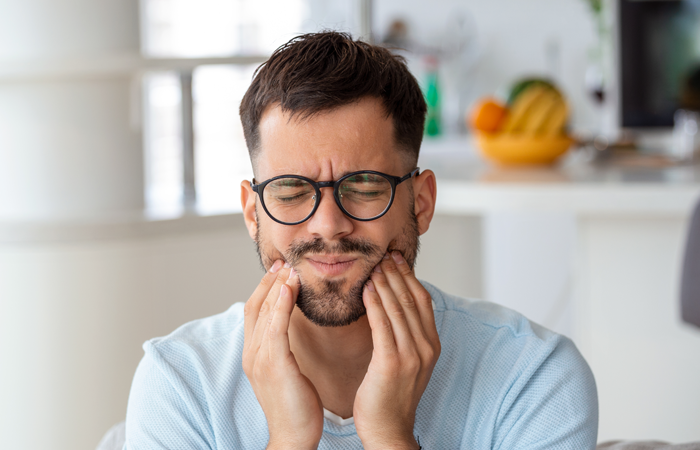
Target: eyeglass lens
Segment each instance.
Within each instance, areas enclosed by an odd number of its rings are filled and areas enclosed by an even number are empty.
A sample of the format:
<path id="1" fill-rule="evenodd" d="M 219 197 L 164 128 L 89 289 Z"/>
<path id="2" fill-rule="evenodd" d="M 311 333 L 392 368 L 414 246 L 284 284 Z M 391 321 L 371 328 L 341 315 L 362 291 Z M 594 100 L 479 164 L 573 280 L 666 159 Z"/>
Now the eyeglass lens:
<path id="1" fill-rule="evenodd" d="M 357 174 L 344 179 L 338 187 L 338 194 L 340 202 L 348 214 L 359 219 L 369 219 L 379 216 L 388 207 L 391 200 L 392 190 L 390 181 L 381 175 L 366 174 Z M 287 223 L 295 223 L 303 220 L 311 214 L 317 201 L 315 189 L 309 182 L 296 178 L 279 178 L 268 183 L 263 192 L 263 199 L 269 214 L 279 221 Z"/>

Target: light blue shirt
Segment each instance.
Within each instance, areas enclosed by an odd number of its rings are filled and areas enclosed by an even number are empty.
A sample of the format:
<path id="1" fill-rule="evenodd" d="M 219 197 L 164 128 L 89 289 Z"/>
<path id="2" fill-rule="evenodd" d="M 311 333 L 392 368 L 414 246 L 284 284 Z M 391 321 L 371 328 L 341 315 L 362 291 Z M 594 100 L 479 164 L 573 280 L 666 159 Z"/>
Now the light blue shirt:
<path id="1" fill-rule="evenodd" d="M 433 297 L 436 323 L 442 346 L 442 352 L 417 410 L 414 431 L 424 449 L 491 449 L 510 450 L 561 449 L 582 450 L 596 448 L 598 408 L 595 380 L 587 364 L 571 341 L 529 321 L 520 314 L 492 303 L 467 300 L 448 295 L 428 283 L 422 283 Z M 152 339 L 144 344 L 145 355 L 137 368 L 129 399 L 126 426 L 126 450 L 157 449 L 264 449 L 268 441 L 268 431 L 265 417 L 241 365 L 244 336 L 243 303 L 236 303 L 224 313 L 185 324 L 167 337 Z M 354 424 L 339 425 L 325 417 L 323 434 L 318 449 L 362 449 Z"/>

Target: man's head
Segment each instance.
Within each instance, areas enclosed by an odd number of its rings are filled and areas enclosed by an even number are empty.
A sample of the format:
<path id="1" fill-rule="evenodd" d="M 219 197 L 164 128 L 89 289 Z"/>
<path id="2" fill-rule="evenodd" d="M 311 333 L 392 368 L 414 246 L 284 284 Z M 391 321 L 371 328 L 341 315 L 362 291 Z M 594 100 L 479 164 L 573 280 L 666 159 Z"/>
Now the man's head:
<path id="1" fill-rule="evenodd" d="M 264 113 L 270 106 L 277 105 L 291 116 L 303 119 L 355 102 L 366 97 L 380 99 L 386 116 L 393 120 L 394 128 L 393 132 L 398 148 L 406 153 L 408 165 L 415 165 L 421 144 L 427 107 L 417 82 L 408 70 L 402 57 L 393 54 L 385 48 L 353 40 L 348 34 L 335 32 L 323 32 L 298 36 L 276 50 L 268 60 L 258 69 L 252 82 L 241 103 L 240 113 L 244 134 L 254 170 L 260 151 L 260 122 Z"/>
<path id="2" fill-rule="evenodd" d="M 422 137 L 426 106 L 416 80 L 408 71 L 403 60 L 383 48 L 356 41 L 344 34 L 329 32 L 299 36 L 276 51 L 258 71 L 241 104 L 241 117 L 257 183 L 283 175 L 298 175 L 314 181 L 337 180 L 350 173 L 365 170 L 380 172 L 395 177 L 403 177 L 415 168 Z M 263 209 L 258 196 L 247 182 L 242 183 L 242 202 L 245 220 L 251 236 L 257 243 L 262 265 L 267 268 L 278 258 L 289 262 L 299 274 L 301 286 L 297 304 L 306 317 L 320 326 L 340 326 L 350 324 L 363 316 L 362 288 L 371 271 L 387 251 L 399 250 L 413 266 L 418 249 L 418 236 L 427 230 L 434 210 L 435 180 L 432 172 L 426 171 L 395 186 L 393 205 L 383 216 L 371 221 L 356 220 L 343 213 L 336 202 L 332 188 L 320 188 L 320 199 L 311 189 L 308 202 L 317 202 L 317 211 L 303 223 L 288 226 L 274 221 Z"/>

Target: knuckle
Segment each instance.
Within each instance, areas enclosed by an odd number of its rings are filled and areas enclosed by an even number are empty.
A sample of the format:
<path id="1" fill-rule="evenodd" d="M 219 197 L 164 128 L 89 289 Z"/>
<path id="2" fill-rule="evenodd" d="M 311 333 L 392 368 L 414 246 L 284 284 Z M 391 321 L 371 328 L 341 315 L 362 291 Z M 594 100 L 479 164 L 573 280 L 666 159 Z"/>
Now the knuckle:
<path id="1" fill-rule="evenodd" d="M 412 295 L 406 289 L 398 294 L 398 299 L 401 304 L 405 307 L 411 308 L 412 310 L 416 306 Z"/>
<path id="2" fill-rule="evenodd" d="M 250 300 L 246 302 L 244 306 L 244 316 L 249 316 L 251 313 L 252 306 L 251 305 L 251 300 Z"/>
<path id="3" fill-rule="evenodd" d="M 399 307 L 395 307 L 392 311 L 391 314 L 399 320 L 404 320 L 406 319 L 406 315 L 403 309 Z"/>
<path id="4" fill-rule="evenodd" d="M 269 272 L 265 274 L 261 280 L 260 285 L 264 287 L 269 288 L 273 285 L 276 279 L 276 274 L 270 273 Z"/>
<path id="5" fill-rule="evenodd" d="M 403 363 L 404 369 L 408 372 L 412 374 L 416 374 L 420 372 L 421 366 L 421 362 L 420 358 L 417 353 L 418 352 L 412 351 L 414 352 L 409 353 Z"/>
<path id="6" fill-rule="evenodd" d="M 390 258 L 389 260 L 384 260 L 382 263 L 382 270 L 383 270 L 388 273 L 398 273 L 399 271 L 397 267 Z"/>
<path id="7" fill-rule="evenodd" d="M 396 266 L 398 271 L 403 275 L 408 276 L 414 276 L 413 270 L 410 268 L 408 264 L 402 264 Z"/>
<path id="8" fill-rule="evenodd" d="M 378 320 L 376 325 L 379 329 L 384 331 L 391 332 L 392 330 L 391 322 L 386 318 L 381 318 L 383 319 Z"/>
<path id="9" fill-rule="evenodd" d="M 427 345 L 422 351 L 422 356 L 425 361 L 431 362 L 436 359 L 435 356 L 435 351 L 432 346 Z"/>
<path id="10" fill-rule="evenodd" d="M 370 295 L 369 297 L 369 301 L 372 305 L 377 306 L 382 306 L 382 302 L 380 296 L 375 294 L 376 295 Z"/>
<path id="11" fill-rule="evenodd" d="M 387 281 L 385 276 L 383 273 L 373 272 L 371 278 L 374 283 L 384 287 L 387 285 Z"/>
<path id="12" fill-rule="evenodd" d="M 399 305 L 395 303 L 389 303 L 384 305 L 383 305 L 386 315 L 386 320 L 389 320 L 390 317 L 392 321 L 397 321 L 402 324 L 406 319 L 406 315 L 403 308 Z"/>
<path id="13" fill-rule="evenodd" d="M 260 313 L 261 315 L 267 313 L 270 309 L 270 302 L 268 301 L 264 301 L 260 308 Z"/>
<path id="14" fill-rule="evenodd" d="M 283 268 L 277 273 L 277 277 L 275 279 L 275 283 L 273 284 L 279 285 L 284 284 L 287 280 L 289 278 L 289 274 L 291 270 L 291 269 L 287 268 Z"/>
<path id="15" fill-rule="evenodd" d="M 422 289 L 418 295 L 418 300 L 422 303 L 430 303 L 432 302 L 432 298 L 431 296 L 426 290 Z"/>

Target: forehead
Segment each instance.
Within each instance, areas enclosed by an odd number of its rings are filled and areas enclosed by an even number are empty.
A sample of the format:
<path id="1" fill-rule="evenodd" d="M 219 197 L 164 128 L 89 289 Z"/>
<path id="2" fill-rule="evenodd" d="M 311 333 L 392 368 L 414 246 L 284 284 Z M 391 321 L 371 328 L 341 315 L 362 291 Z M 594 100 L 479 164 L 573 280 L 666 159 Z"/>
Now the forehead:
<path id="1" fill-rule="evenodd" d="M 405 155 L 395 145 L 393 120 L 388 117 L 379 99 L 368 98 L 328 111 L 324 111 L 307 118 L 293 117 L 276 105 L 269 108 L 264 112 L 259 125 L 260 149 L 255 161 L 256 177 L 262 180 L 282 174 L 299 174 L 315 179 L 336 179 L 347 173 L 364 169 L 381 171 L 395 175 L 404 175 L 398 173 L 405 164 Z"/>

